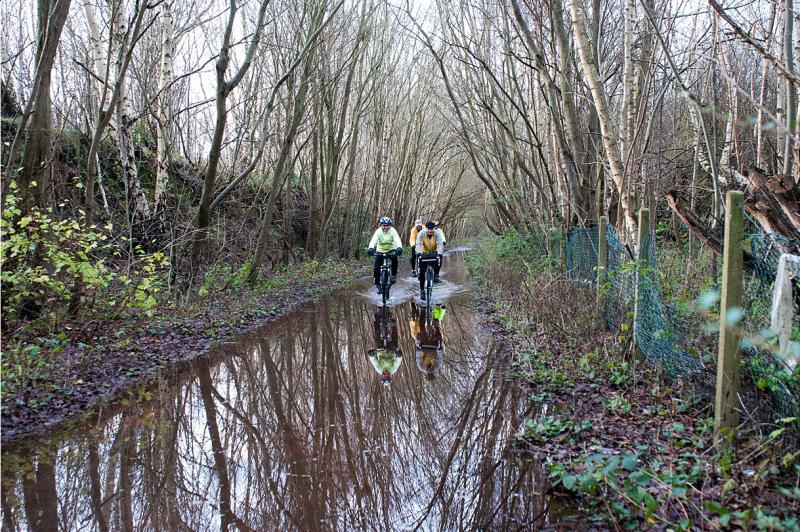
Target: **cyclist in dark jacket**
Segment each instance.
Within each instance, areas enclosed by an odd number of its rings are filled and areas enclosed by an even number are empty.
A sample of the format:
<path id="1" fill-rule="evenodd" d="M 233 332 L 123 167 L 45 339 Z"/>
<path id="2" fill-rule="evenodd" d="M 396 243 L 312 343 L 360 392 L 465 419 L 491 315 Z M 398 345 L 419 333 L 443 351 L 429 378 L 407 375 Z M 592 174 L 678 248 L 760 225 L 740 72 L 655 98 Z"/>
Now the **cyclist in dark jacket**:
<path id="1" fill-rule="evenodd" d="M 410 234 L 409 244 L 411 247 L 411 255 L 410 262 L 412 269 L 412 277 L 416 277 L 417 273 L 416 268 L 416 260 L 417 260 L 415 248 L 418 235 L 423 229 L 423 223 L 421 219 L 417 219 L 414 226 L 412 228 Z"/>

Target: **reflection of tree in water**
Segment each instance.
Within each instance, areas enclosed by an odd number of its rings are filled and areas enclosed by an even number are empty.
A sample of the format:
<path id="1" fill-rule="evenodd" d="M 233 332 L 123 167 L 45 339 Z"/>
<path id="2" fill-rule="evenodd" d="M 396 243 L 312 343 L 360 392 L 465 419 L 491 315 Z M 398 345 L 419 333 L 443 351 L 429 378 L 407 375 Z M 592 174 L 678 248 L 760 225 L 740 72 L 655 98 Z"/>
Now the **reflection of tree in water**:
<path id="1" fill-rule="evenodd" d="M 486 366 L 496 346 L 477 327 L 465 302 L 448 302 L 446 327 L 440 326 L 441 344 L 448 346 L 435 380 L 428 381 L 413 362 L 399 365 L 390 389 L 384 388 L 365 354 L 376 346 L 375 308 L 358 299 L 327 299 L 262 334 L 257 331 L 221 348 L 221 362 L 199 361 L 195 375 L 145 407 L 131 406 L 85 439 L 95 443 L 86 450 L 77 443 L 59 453 L 54 471 L 61 511 L 59 529 L 76 529 L 70 524 L 93 523 L 96 530 L 246 530 L 286 529 L 291 530 L 388 530 L 415 526 L 421 530 L 466 528 L 502 530 L 544 524 L 546 510 L 541 467 L 506 457 L 507 442 L 522 422 L 527 401 L 499 374 Z M 24 508 L 29 499 L 38 506 L 41 500 L 20 482 L 3 492 L 3 523 L 26 521 Z M 397 350 L 414 354 L 416 341 L 404 325 L 398 330 Z M 406 324 L 415 317 L 410 303 L 390 308 L 395 323 Z M 39 464 L 43 480 L 45 487 L 46 468 Z M 90 497 L 79 495 L 89 486 Z"/>

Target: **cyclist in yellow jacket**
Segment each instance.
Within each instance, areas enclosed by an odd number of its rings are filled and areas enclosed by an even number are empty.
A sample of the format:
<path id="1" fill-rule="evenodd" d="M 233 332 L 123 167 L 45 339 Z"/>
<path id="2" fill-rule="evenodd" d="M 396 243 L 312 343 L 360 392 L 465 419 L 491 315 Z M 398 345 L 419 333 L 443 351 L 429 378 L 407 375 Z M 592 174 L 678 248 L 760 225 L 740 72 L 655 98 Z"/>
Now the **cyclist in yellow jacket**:
<path id="1" fill-rule="evenodd" d="M 444 245 L 446 245 L 446 238 L 440 226 L 440 222 L 439 222 L 435 220 L 433 222 L 435 225 L 435 230 L 441 235 L 442 239 Z"/>
<path id="2" fill-rule="evenodd" d="M 434 282 L 439 282 L 439 272 L 444 245 L 441 235 L 435 231 L 435 226 L 434 222 L 430 221 L 425 224 L 426 229 L 424 232 L 420 232 L 417 238 L 416 247 L 416 252 L 418 255 L 436 253 L 438 256 L 438 261 L 434 269 Z M 428 266 L 423 262 L 421 262 L 419 272 L 419 279 L 421 295 L 421 299 L 425 300 L 425 275 Z"/>
<path id="3" fill-rule="evenodd" d="M 412 277 L 417 277 L 416 264 L 416 253 L 415 248 L 417 239 L 419 232 L 423 230 L 423 223 L 421 219 L 417 219 L 414 226 L 412 228 L 410 233 L 409 244 L 411 247 L 411 257 L 410 262 L 412 269 Z"/>
<path id="4" fill-rule="evenodd" d="M 426 374 L 427 380 L 433 380 L 441 367 L 443 362 L 444 347 L 442 341 L 441 321 L 444 316 L 445 308 L 436 306 L 432 310 L 432 321 L 428 327 L 427 310 L 424 306 L 412 303 L 412 319 L 409 323 L 412 336 L 415 340 L 416 350 L 416 361 L 418 369 Z"/>
<path id="5" fill-rule="evenodd" d="M 391 259 L 391 275 L 390 282 L 395 284 L 398 266 L 398 261 L 397 257 L 402 254 L 402 240 L 398 233 L 392 226 L 392 220 L 388 217 L 382 217 L 379 222 L 380 226 L 373 235 L 368 246 L 367 254 L 372 256 L 380 253 L 387 254 L 387 258 Z M 379 293 L 381 293 L 380 282 L 380 269 L 385 259 L 384 255 L 376 255 L 373 269 L 374 283 Z"/>
<path id="6" fill-rule="evenodd" d="M 376 309 L 373 319 L 373 328 L 376 347 L 368 351 L 369 359 L 375 369 L 381 376 L 381 383 L 388 386 L 392 380 L 392 376 L 397 370 L 402 362 L 402 353 L 399 346 L 397 323 L 390 311 L 384 306 Z"/>

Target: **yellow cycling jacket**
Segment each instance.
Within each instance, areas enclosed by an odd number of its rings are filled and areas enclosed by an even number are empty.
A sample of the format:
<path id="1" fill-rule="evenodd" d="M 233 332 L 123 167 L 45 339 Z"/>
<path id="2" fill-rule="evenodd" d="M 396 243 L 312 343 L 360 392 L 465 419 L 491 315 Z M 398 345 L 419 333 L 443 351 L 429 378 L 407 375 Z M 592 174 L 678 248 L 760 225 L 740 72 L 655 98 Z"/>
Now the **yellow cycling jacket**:
<path id="1" fill-rule="evenodd" d="M 440 233 L 434 231 L 433 236 L 428 236 L 426 231 L 421 231 L 417 237 L 416 248 L 416 254 L 442 253 L 444 244 Z"/>
<path id="2" fill-rule="evenodd" d="M 382 253 L 387 253 L 398 248 L 402 248 L 402 241 L 397 231 L 392 227 L 390 227 L 388 232 L 384 232 L 381 227 L 377 229 L 370 240 L 368 247 L 375 249 L 375 251 Z"/>
<path id="3" fill-rule="evenodd" d="M 416 225 L 413 225 L 411 231 L 409 241 L 409 245 L 413 247 L 414 246 L 416 245 L 417 238 L 420 231 L 416 230 Z M 423 225 L 422 233 L 425 229 Z"/>

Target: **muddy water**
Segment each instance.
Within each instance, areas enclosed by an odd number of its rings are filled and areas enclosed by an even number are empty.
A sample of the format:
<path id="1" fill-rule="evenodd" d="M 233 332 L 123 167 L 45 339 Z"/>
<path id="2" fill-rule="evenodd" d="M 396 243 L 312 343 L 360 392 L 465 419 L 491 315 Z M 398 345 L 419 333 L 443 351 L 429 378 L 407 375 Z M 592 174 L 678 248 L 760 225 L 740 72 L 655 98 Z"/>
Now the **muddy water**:
<path id="1" fill-rule="evenodd" d="M 471 309 L 464 274 L 464 250 L 446 255 L 441 284 L 434 290 L 435 313 L 430 317 L 419 305 L 417 280 L 408 277 L 408 265 L 403 263 L 388 306 L 382 308 L 368 278 L 308 305 L 277 323 L 253 330 L 220 346 L 187 371 L 166 376 L 140 389 L 138 395 L 96 414 L 91 421 L 18 449 L 3 449 L 3 530 L 436 530 L 583 530 L 583 523 L 556 500 L 545 495 L 546 478 L 541 465 L 525 460 L 508 447 L 518 429 L 533 412 L 527 397 L 520 395 L 495 355 L 500 351 Z"/>

